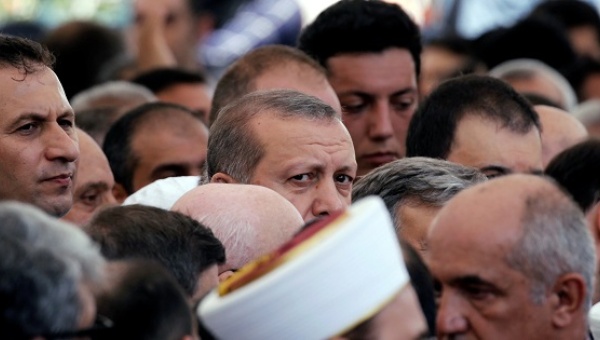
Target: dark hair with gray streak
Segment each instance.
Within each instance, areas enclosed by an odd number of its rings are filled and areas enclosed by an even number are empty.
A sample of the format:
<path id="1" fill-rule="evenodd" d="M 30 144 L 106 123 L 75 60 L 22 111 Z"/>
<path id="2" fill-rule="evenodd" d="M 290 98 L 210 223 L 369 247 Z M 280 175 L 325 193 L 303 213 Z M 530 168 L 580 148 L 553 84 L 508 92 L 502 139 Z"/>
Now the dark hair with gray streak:
<path id="1" fill-rule="evenodd" d="M 220 172 L 228 175 L 240 183 L 248 183 L 252 177 L 254 170 L 264 153 L 263 147 L 249 127 L 250 121 L 260 114 L 270 114 L 283 120 L 297 119 L 316 120 L 327 122 L 341 121 L 340 115 L 331 107 L 315 97 L 291 90 L 257 91 L 246 95 L 223 108 L 215 121 L 211 126 L 208 141 L 207 160 L 206 164 L 208 179 Z"/>
<path id="2" fill-rule="evenodd" d="M 532 288 L 531 295 L 532 301 L 538 304 L 542 302 L 547 291 L 555 283 L 559 276 L 569 273 L 579 273 L 584 277 L 587 288 L 584 306 L 586 314 L 591 305 L 591 298 L 594 291 L 594 275 L 596 266 L 595 249 L 592 237 L 586 223 L 584 215 L 574 202 L 557 188 L 538 190 L 524 199 L 525 203 L 524 212 L 521 218 L 523 234 L 507 256 L 507 262 L 511 267 L 527 276 L 532 282 Z"/>
<path id="3" fill-rule="evenodd" d="M 422 157 L 413 157 L 398 160 L 384 165 L 375 169 L 354 183 L 352 195 L 353 202 L 369 195 L 376 195 L 382 198 L 397 227 L 401 227 L 399 218 L 396 214 L 398 207 L 403 204 L 410 203 L 423 204 L 435 207 L 441 207 L 455 195 L 462 190 L 477 183 L 486 181 L 486 177 L 476 169 L 442 160 Z"/>

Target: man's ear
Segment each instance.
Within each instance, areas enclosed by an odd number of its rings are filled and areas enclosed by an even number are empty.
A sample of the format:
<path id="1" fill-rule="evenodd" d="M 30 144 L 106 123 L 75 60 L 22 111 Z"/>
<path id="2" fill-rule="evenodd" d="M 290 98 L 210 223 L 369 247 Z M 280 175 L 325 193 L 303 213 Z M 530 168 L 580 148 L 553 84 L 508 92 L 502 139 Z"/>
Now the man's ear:
<path id="1" fill-rule="evenodd" d="M 600 243 L 600 202 L 597 202 L 589 212 L 590 216 L 589 216 L 588 220 L 591 224 L 590 226 L 592 234 L 593 237 L 597 244 Z"/>
<path id="2" fill-rule="evenodd" d="M 112 192 L 118 204 L 122 204 L 127 198 L 129 196 L 123 185 L 119 183 L 115 183 L 113 187 Z"/>
<path id="3" fill-rule="evenodd" d="M 562 275 L 557 279 L 553 288 L 551 297 L 553 310 L 552 323 L 557 328 L 564 328 L 572 324 L 574 320 L 581 317 L 580 313 L 583 313 L 583 304 L 586 303 L 586 295 L 588 292 L 585 281 L 582 275 L 577 273 L 568 273 L 563 275 Z"/>
<path id="4" fill-rule="evenodd" d="M 228 270 L 221 273 L 219 273 L 218 278 L 219 278 L 219 282 L 223 282 L 224 281 L 228 278 L 234 274 L 234 271 L 230 270 Z"/>
<path id="5" fill-rule="evenodd" d="M 210 182 L 213 183 L 222 183 L 226 184 L 239 183 L 238 181 L 233 178 L 229 175 L 221 172 L 218 172 L 212 176 Z"/>

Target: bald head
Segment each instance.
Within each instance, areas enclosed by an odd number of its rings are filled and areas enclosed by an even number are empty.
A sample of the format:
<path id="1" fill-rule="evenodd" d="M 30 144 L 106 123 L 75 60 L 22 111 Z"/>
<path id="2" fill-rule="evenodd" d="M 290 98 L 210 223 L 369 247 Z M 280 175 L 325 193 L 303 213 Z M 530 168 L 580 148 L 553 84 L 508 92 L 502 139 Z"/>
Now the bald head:
<path id="1" fill-rule="evenodd" d="M 542 158 L 544 169 L 548 164 L 558 153 L 586 139 L 588 136 L 587 130 L 583 124 L 568 112 L 554 107 L 542 105 L 537 105 L 533 107 L 538 114 L 542 127 L 541 137 L 542 141 L 542 149 L 543 151 Z"/>
<path id="2" fill-rule="evenodd" d="M 200 186 L 188 192 L 174 204 L 172 210 L 184 213 L 210 228 L 225 247 L 227 260 L 225 265 L 220 266 L 219 273 L 240 268 L 249 261 L 274 250 L 290 239 L 303 224 L 303 220 L 296 208 L 288 201 L 271 189 L 255 185 L 225 184 L 210 183 Z"/>
<path id="3" fill-rule="evenodd" d="M 432 274 L 441 282 L 442 292 L 437 321 L 438 335 L 442 337 L 471 337 L 475 334 L 482 338 L 510 338 L 547 339 L 584 339 L 587 331 L 586 317 L 591 297 L 595 259 L 593 243 L 582 213 L 566 195 L 551 181 L 538 176 L 526 175 L 510 175 L 480 184 L 459 193 L 442 209 L 432 224 L 429 236 L 430 251 L 428 261 Z M 568 313 L 569 322 L 562 319 Z"/>

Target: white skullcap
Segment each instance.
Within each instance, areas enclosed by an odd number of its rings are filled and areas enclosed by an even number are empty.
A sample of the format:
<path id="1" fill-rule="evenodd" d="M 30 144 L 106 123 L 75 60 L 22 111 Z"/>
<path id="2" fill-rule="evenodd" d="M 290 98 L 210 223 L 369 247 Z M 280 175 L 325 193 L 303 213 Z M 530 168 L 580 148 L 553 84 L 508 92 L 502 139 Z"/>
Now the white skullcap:
<path id="1" fill-rule="evenodd" d="M 600 303 L 595 303 L 597 304 L 593 305 L 588 314 L 589 323 L 590 327 L 590 330 L 595 339 L 599 339 L 600 337 Z"/>
<path id="2" fill-rule="evenodd" d="M 157 180 L 145 186 L 131 195 L 124 201 L 122 205 L 129 205 L 138 204 L 155 207 L 167 210 L 170 210 L 174 203 L 186 193 L 192 189 L 198 186 L 200 176 L 181 176 L 179 177 L 173 177 Z"/>
<path id="3" fill-rule="evenodd" d="M 216 338 L 224 340 L 235 339 L 253 340 L 286 339 L 320 340 L 344 333 L 373 316 L 392 300 L 409 281 L 408 275 L 390 216 L 380 197 L 368 197 L 356 203 L 343 213 L 329 217 L 307 228 L 278 250 L 247 265 L 206 296 L 198 307 L 197 312 L 203 324 Z M 240 283 L 240 277 L 256 277 L 248 283 Z"/>

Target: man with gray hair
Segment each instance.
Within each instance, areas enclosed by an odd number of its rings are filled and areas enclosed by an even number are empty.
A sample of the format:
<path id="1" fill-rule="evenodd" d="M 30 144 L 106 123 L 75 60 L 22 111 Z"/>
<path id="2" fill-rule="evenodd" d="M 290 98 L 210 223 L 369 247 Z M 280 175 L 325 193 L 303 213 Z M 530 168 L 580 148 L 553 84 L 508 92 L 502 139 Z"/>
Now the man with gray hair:
<path id="1" fill-rule="evenodd" d="M 106 134 L 113 123 L 130 110 L 140 105 L 158 100 L 154 94 L 148 89 L 140 85 L 125 81 L 110 81 L 90 88 L 81 92 L 73 97 L 71 101 L 73 109 L 76 113 L 77 123 L 80 128 L 93 137 L 98 144 L 102 145 Z"/>
<path id="2" fill-rule="evenodd" d="M 427 237 L 429 226 L 440 209 L 455 195 L 462 190 L 474 184 L 485 181 L 486 177 L 476 169 L 443 160 L 421 157 L 411 157 L 392 162 L 375 169 L 355 183 L 352 194 L 353 202 L 370 195 L 376 195 L 382 198 L 393 220 L 397 235 L 418 250 L 427 251 Z"/>
<path id="3" fill-rule="evenodd" d="M 0 219 L 2 223 L 0 230 L 0 248 L 3 252 L 0 261 L 0 338 L 5 339 L 48 338 L 70 338 L 87 336 L 96 316 L 95 301 L 91 291 L 101 283 L 104 261 L 97 247 L 81 230 L 52 218 L 38 210 L 21 203 L 7 202 L 0 204 Z"/>
<path id="4" fill-rule="evenodd" d="M 441 291 L 437 321 L 438 338 L 529 339 L 584 339 L 588 337 L 587 316 L 593 292 L 596 261 L 594 245 L 583 214 L 570 198 L 552 182 L 542 177 L 518 174 L 492 180 L 461 191 L 442 209 L 432 224 L 429 235 L 428 265 L 433 275 L 440 283 Z"/>
<path id="5" fill-rule="evenodd" d="M 534 94 L 539 95 L 551 101 L 565 110 L 570 111 L 574 109 L 577 104 L 577 97 L 573 89 L 566 78 L 553 68 L 540 61 L 532 59 L 513 59 L 505 62 L 495 67 L 488 72 L 493 77 L 503 80 L 513 87 L 516 91 L 522 94 Z"/>
<path id="6" fill-rule="evenodd" d="M 348 132 L 342 123 L 339 113 L 317 98 L 299 92 L 287 90 L 275 90 L 248 94 L 223 109 L 211 127 L 208 141 L 207 162 L 206 166 L 208 179 L 212 182 L 254 184 L 270 188 L 282 195 L 296 207 L 305 221 L 343 209 L 350 204 L 352 187 L 357 168 L 352 141 Z"/>

